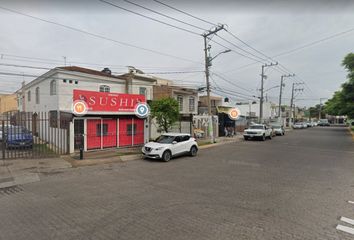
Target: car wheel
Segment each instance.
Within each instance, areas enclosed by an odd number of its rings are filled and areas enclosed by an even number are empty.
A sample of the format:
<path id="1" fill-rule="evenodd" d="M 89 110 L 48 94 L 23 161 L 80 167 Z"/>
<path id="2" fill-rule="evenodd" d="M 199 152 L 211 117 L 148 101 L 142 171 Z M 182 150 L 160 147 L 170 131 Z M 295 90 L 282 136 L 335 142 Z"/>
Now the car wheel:
<path id="1" fill-rule="evenodd" d="M 272 134 L 270 134 L 269 137 L 270 141 L 272 138 Z"/>
<path id="2" fill-rule="evenodd" d="M 245 136 L 244 139 L 246 142 L 248 139 L 248 137 Z"/>
<path id="3" fill-rule="evenodd" d="M 262 137 L 262 141 L 265 141 L 266 140 L 265 133 Z"/>
<path id="4" fill-rule="evenodd" d="M 162 156 L 162 160 L 166 162 L 168 162 L 171 158 L 171 152 L 169 151 L 165 151 Z"/>
<path id="5" fill-rule="evenodd" d="M 196 146 L 192 146 L 190 150 L 190 156 L 195 157 L 197 154 L 198 150 Z"/>
<path id="6" fill-rule="evenodd" d="M 285 135 L 285 131 L 281 134 L 284 136 Z"/>

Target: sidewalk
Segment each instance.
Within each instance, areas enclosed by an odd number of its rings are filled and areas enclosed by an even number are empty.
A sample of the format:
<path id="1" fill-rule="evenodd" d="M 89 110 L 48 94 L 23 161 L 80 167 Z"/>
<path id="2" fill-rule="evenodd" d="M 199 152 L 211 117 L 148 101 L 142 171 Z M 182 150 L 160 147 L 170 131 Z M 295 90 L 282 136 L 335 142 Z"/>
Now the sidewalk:
<path id="1" fill-rule="evenodd" d="M 47 159 L 10 159 L 0 160 L 0 189 L 30 183 L 36 182 L 40 181 L 40 174 L 53 174 L 63 169 L 71 168 L 71 165 L 66 161 L 61 158 L 51 158 Z"/>

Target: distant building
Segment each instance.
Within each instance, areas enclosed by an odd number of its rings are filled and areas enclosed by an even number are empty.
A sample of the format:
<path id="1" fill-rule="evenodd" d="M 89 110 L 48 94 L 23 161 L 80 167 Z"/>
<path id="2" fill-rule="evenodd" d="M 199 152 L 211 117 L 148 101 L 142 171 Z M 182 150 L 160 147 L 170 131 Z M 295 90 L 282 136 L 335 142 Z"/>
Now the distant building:
<path id="1" fill-rule="evenodd" d="M 198 112 L 198 93 L 197 89 L 183 87 L 174 85 L 172 81 L 160 78 L 156 78 L 155 86 L 154 84 L 153 89 L 153 100 L 156 100 L 164 98 L 173 98 L 177 100 L 179 104 L 179 108 L 180 118 L 178 122 L 174 125 L 171 131 L 178 132 L 188 133 L 192 134 L 192 119 L 194 114 L 195 116 Z M 150 132 L 151 138 L 155 138 L 160 135 L 159 130 L 157 124 L 153 121 L 151 125 Z"/>

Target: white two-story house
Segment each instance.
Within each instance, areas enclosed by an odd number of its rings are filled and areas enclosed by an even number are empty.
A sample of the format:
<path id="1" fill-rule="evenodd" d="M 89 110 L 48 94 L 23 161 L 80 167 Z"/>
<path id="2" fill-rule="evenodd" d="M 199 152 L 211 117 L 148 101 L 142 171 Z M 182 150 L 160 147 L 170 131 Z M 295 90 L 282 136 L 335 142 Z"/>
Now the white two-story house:
<path id="1" fill-rule="evenodd" d="M 136 117 L 134 113 L 134 108 L 138 102 L 145 102 L 152 99 L 153 91 L 154 79 L 141 76 L 136 77 L 133 71 L 121 76 L 112 75 L 108 67 L 101 71 L 73 66 L 66 67 L 58 67 L 51 70 L 23 86 L 20 92 L 19 110 L 23 112 L 30 112 L 36 116 L 44 116 L 40 114 L 45 112 L 49 119 L 49 128 L 62 128 L 68 131 L 66 142 L 68 142 L 69 153 L 82 147 L 86 150 L 100 149 L 112 147 L 122 147 L 140 145 L 147 141 L 148 137 L 148 124 L 146 124 L 146 120 Z M 87 112 L 83 115 L 73 114 L 73 107 L 75 101 L 82 101 L 86 102 Z M 39 133 L 44 127 L 33 123 L 30 127 L 32 131 L 41 137 L 45 139 L 44 133 Z M 64 120 L 69 121 L 69 124 L 63 124 Z"/>

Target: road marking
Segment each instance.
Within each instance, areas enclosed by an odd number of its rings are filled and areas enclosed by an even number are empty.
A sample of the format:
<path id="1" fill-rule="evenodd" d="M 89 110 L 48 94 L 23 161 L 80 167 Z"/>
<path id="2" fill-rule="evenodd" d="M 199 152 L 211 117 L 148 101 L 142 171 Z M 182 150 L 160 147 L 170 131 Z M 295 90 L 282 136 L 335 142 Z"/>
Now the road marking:
<path id="1" fill-rule="evenodd" d="M 354 201 L 348 201 L 348 203 L 353 204 L 354 204 Z"/>
<path id="2" fill-rule="evenodd" d="M 337 225 L 336 229 L 339 230 L 343 231 L 344 232 L 349 233 L 354 235 L 354 228 L 349 227 L 341 225 Z"/>
<path id="3" fill-rule="evenodd" d="M 341 217 L 340 220 L 341 221 L 348 223 L 352 225 L 354 225 L 354 220 L 344 217 Z"/>

